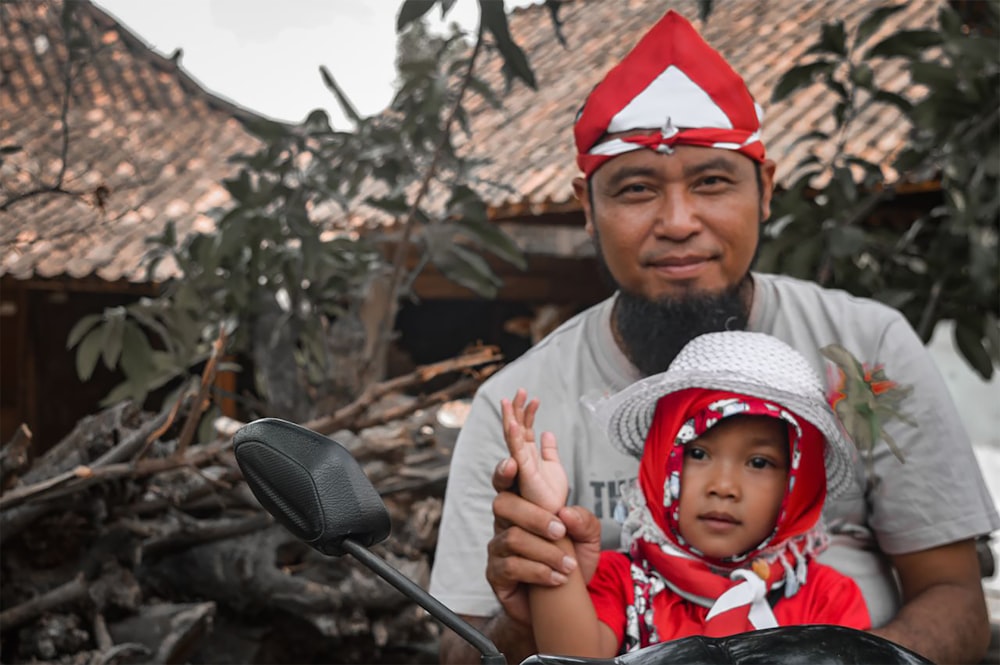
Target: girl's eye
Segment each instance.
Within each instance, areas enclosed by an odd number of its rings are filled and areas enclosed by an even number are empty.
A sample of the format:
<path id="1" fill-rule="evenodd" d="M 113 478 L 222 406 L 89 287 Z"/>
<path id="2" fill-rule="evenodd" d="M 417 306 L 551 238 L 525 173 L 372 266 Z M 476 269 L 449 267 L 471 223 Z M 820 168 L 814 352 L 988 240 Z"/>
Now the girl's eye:
<path id="1" fill-rule="evenodd" d="M 699 460 L 706 458 L 706 452 L 702 449 L 694 447 L 689 447 L 686 452 L 687 457 L 692 459 Z"/>
<path id="2" fill-rule="evenodd" d="M 759 469 L 763 469 L 773 465 L 768 459 L 761 457 L 755 457 L 750 460 L 750 464 L 752 468 Z"/>

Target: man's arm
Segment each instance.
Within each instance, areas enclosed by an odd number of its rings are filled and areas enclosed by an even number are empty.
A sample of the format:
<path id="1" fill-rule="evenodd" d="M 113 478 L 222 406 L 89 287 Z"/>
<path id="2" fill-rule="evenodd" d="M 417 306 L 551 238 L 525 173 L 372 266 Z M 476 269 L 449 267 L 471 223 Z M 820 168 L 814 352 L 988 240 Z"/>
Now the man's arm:
<path id="1" fill-rule="evenodd" d="M 894 619 L 886 625 L 871 632 L 917 652 L 936 663 L 980 663 L 985 656 L 989 641 L 989 621 L 980 576 L 980 570 L 974 542 L 970 539 L 922 551 L 890 557 L 900 577 L 904 604 Z"/>
<path id="2" fill-rule="evenodd" d="M 508 663 L 519 663 L 529 656 L 537 652 L 530 627 L 512 620 L 505 612 L 501 611 L 492 617 L 461 615 L 461 617 L 478 629 L 491 640 L 504 655 Z M 440 643 L 440 663 L 445 664 L 474 664 L 480 662 L 480 654 L 475 648 L 451 630 L 445 628 L 442 633 Z"/>
<path id="3" fill-rule="evenodd" d="M 486 576 L 504 609 L 492 617 L 464 616 L 491 640 L 512 664 L 538 652 L 530 625 L 531 620 L 526 585 L 556 586 L 565 582 L 574 569 L 579 568 L 584 580 L 589 580 L 595 571 L 600 555 L 600 521 L 590 512 L 580 506 L 568 506 L 559 511 L 557 518 L 510 491 L 517 474 L 517 464 L 511 459 L 505 459 L 497 465 L 491 482 L 498 493 L 493 505 L 495 535 L 488 545 L 488 560 Z M 441 636 L 440 661 L 443 665 L 453 665 L 478 662 L 479 654 L 455 633 L 446 629 Z M 555 542 L 567 535 L 575 544 L 575 557 L 566 556 Z"/>

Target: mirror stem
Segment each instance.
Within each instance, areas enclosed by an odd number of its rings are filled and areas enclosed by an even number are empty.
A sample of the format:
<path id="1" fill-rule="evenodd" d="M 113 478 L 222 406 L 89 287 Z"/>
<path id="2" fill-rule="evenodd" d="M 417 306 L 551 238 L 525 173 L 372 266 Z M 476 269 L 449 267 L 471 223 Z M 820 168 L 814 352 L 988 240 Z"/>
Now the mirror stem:
<path id="1" fill-rule="evenodd" d="M 405 595 L 416 602 L 433 616 L 479 650 L 481 654 L 481 662 L 485 665 L 508 665 L 505 657 L 488 638 L 420 587 L 363 546 L 350 539 L 346 539 L 341 544 L 342 548 Z"/>

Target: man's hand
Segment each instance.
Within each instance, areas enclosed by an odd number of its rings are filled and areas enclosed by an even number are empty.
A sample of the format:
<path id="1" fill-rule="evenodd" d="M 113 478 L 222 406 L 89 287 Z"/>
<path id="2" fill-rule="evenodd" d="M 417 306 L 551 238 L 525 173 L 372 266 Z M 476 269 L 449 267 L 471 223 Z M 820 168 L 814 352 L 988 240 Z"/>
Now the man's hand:
<path id="1" fill-rule="evenodd" d="M 507 614 L 518 623 L 530 625 L 530 614 L 525 584 L 556 586 L 565 582 L 569 573 L 580 565 L 584 580 L 589 580 L 596 569 L 600 550 L 600 522 L 592 513 L 579 506 L 563 507 L 557 517 L 512 492 L 517 474 L 517 463 L 512 459 L 504 459 L 495 469 L 492 482 L 498 493 L 493 503 L 495 534 L 488 547 L 487 578 Z M 554 542 L 566 535 L 574 542 L 574 557 L 566 556 Z"/>

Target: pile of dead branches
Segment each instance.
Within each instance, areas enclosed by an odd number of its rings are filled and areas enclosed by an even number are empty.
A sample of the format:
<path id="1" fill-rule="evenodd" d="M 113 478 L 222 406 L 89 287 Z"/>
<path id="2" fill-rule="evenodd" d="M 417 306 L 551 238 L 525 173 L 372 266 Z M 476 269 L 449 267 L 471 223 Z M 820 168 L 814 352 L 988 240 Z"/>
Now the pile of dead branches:
<path id="1" fill-rule="evenodd" d="M 351 559 L 325 557 L 298 541 L 262 510 L 245 484 L 232 453 L 232 435 L 242 423 L 217 420 L 215 440 L 193 443 L 196 424 L 208 401 L 204 390 L 155 415 L 125 402 L 80 422 L 71 434 L 37 460 L 28 456 L 30 434 L 24 429 L 4 446 L 0 460 L 3 492 L 0 496 L 0 575 L 0 637 L 3 663 L 49 662 L 72 663 L 435 662 L 438 628 L 426 613 Z M 344 408 L 304 425 L 338 440 L 352 452 L 384 499 L 394 523 L 391 537 L 373 550 L 414 581 L 426 587 L 436 537 L 453 433 L 445 431 L 434 416 L 440 404 L 469 395 L 498 365 L 496 349 L 482 348 L 377 385 Z M 455 373 L 458 378 L 444 388 L 425 395 L 419 387 Z"/>

